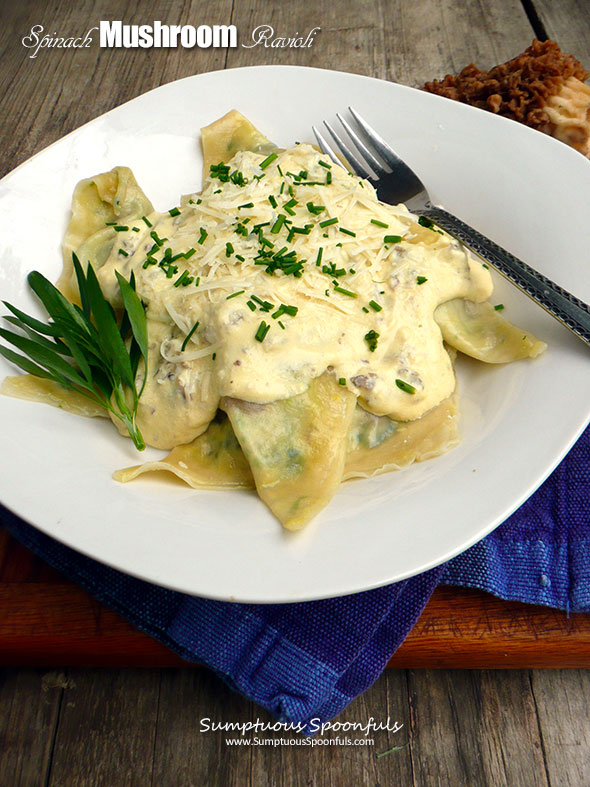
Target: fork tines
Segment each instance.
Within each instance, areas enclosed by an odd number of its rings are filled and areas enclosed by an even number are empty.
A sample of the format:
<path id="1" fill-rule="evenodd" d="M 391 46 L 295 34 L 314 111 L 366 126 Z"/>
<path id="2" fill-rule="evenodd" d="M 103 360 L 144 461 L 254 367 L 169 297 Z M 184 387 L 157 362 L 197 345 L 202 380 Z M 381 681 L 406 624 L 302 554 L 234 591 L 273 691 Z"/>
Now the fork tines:
<path id="1" fill-rule="evenodd" d="M 324 125 L 332 138 L 337 148 L 348 162 L 355 173 L 361 177 L 370 179 L 379 178 L 391 172 L 400 159 L 386 142 L 353 108 L 349 107 L 350 112 L 361 133 L 368 142 L 363 141 L 360 135 L 341 114 L 337 112 L 337 117 L 347 135 L 355 147 L 346 142 L 342 135 L 338 135 L 334 129 L 328 122 L 324 121 Z M 333 159 L 338 165 L 342 163 L 337 154 L 325 137 L 316 127 L 311 126 L 321 150 Z"/>

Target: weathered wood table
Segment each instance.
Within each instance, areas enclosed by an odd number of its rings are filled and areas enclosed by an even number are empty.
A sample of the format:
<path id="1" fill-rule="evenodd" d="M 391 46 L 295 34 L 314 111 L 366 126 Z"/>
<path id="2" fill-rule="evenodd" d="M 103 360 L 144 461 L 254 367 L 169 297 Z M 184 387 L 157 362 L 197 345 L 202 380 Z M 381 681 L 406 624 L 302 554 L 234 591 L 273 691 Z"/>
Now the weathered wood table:
<path id="1" fill-rule="evenodd" d="M 41 562 L 4 533 L 0 538 L 0 719 L 0 785 L 174 785 L 370 785 L 590 785 L 590 671 L 590 618 L 502 602 L 480 593 L 438 590 L 417 626 L 378 682 L 339 717 L 339 721 L 391 720 L 403 726 L 400 732 L 377 731 L 372 746 L 229 746 L 224 732 L 201 732 L 200 719 L 241 722 L 271 719 L 264 711 L 232 693 L 206 670 L 186 667 L 166 649 L 142 635 Z M 485 68 L 522 52 L 534 36 L 551 38 L 590 66 L 590 8 L 576 0 L 490 0 L 485 4 L 470 0 L 363 0 L 270 2 L 235 0 L 193 3 L 180 0 L 137 4 L 115 1 L 46 4 L 25 0 L 2 8 L 0 86 L 2 102 L 0 176 L 76 127 L 146 90 L 181 77 L 210 70 L 266 63 L 296 64 L 352 71 L 416 86 L 473 62 Z M 268 24 L 285 37 L 320 27 L 316 43 L 309 49 L 156 50 L 51 49 L 34 59 L 20 41 L 37 24 L 51 34 L 81 35 L 101 19 L 121 19 L 128 23 L 235 24 L 244 38 L 259 24 Z M 535 669 L 531 667 L 579 667 L 583 669 Z"/>

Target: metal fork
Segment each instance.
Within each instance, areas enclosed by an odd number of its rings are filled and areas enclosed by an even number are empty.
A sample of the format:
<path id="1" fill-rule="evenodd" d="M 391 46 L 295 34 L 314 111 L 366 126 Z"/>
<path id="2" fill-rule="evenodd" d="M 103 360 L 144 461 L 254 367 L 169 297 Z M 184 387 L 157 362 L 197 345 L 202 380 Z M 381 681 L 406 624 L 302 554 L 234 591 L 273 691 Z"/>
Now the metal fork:
<path id="1" fill-rule="evenodd" d="M 334 130 L 332 126 L 324 121 L 325 126 L 338 149 L 358 176 L 369 180 L 376 190 L 380 200 L 392 204 L 405 203 L 409 210 L 426 218 L 445 230 L 475 252 L 588 345 L 590 345 L 590 307 L 585 303 L 447 211 L 432 204 L 427 189 L 418 177 L 387 143 L 353 108 L 349 108 L 357 130 L 338 112 L 337 116 L 353 146 Z M 342 163 L 326 138 L 313 126 L 312 128 L 321 150 L 338 164 Z"/>

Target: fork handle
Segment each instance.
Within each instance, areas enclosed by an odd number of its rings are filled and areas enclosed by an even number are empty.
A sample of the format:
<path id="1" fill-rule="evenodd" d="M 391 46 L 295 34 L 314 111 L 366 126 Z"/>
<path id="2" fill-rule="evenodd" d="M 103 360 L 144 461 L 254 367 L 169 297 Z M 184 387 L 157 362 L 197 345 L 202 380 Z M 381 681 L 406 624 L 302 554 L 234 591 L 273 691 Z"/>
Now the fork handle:
<path id="1" fill-rule="evenodd" d="M 440 208 L 429 204 L 421 213 L 479 255 L 481 257 L 587 344 L 590 345 L 590 306 L 486 237 L 455 216 Z"/>

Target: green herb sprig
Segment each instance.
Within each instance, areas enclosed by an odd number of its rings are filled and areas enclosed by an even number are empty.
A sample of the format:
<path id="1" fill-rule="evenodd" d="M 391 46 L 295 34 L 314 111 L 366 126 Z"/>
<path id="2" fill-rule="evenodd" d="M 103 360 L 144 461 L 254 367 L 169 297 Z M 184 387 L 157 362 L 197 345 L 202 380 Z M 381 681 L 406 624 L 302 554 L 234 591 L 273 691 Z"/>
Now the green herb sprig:
<path id="1" fill-rule="evenodd" d="M 122 318 L 118 322 L 111 304 L 104 297 L 94 270 L 89 262 L 85 275 L 77 256 L 73 253 L 73 262 L 81 300 L 81 307 L 69 302 L 55 286 L 36 270 L 28 275 L 28 284 L 41 301 L 51 320 L 46 323 L 26 314 L 11 304 L 4 302 L 11 314 L 4 319 L 25 333 L 23 334 L 0 328 L 0 336 L 21 351 L 22 355 L 0 344 L 0 354 L 27 373 L 57 382 L 67 389 L 75 391 L 103 407 L 124 423 L 138 451 L 145 449 L 145 442 L 136 423 L 137 407 L 147 379 L 147 324 L 143 305 L 135 290 L 134 273 L 128 281 L 116 271 L 117 279 L 124 307 Z M 135 379 L 141 357 L 145 366 L 142 387 L 137 391 Z M 131 406 L 128 402 L 127 391 L 131 392 Z"/>

